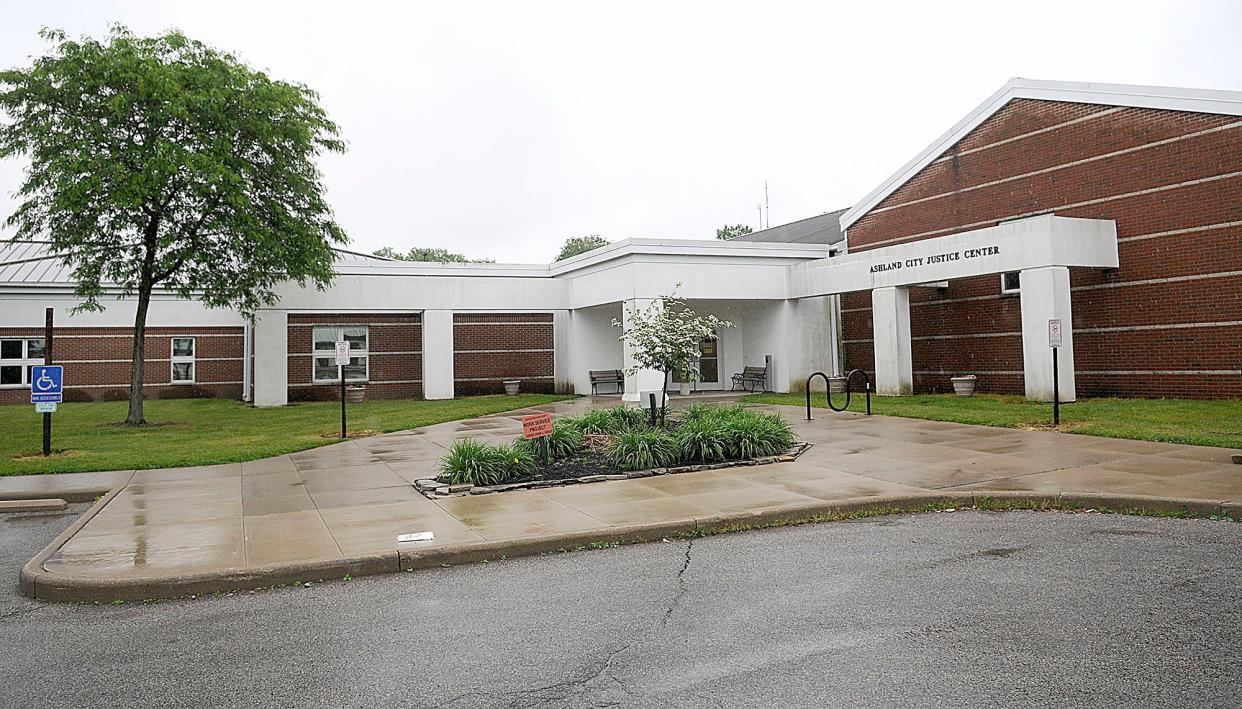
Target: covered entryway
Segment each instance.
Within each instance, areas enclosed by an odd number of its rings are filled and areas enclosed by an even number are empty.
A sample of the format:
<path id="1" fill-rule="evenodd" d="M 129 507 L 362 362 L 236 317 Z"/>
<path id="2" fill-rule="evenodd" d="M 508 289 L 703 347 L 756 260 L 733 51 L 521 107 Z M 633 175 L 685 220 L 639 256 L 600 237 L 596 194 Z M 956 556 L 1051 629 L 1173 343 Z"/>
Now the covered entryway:
<path id="1" fill-rule="evenodd" d="M 1070 402 L 1076 398 L 1069 268 L 1074 267 L 1115 268 L 1118 262 L 1115 223 L 1110 220 L 1081 219 L 1042 215 L 982 229 L 855 253 L 791 267 L 791 294 L 802 297 L 869 290 L 871 294 L 877 394 L 891 396 L 912 394 L 914 382 L 911 342 L 910 288 L 967 277 L 1014 272 L 1020 272 L 1022 356 L 1026 398 L 1037 401 L 1053 400 L 1053 373 L 1047 332 L 1051 319 L 1063 323 L 1058 369 L 1061 400 Z"/>

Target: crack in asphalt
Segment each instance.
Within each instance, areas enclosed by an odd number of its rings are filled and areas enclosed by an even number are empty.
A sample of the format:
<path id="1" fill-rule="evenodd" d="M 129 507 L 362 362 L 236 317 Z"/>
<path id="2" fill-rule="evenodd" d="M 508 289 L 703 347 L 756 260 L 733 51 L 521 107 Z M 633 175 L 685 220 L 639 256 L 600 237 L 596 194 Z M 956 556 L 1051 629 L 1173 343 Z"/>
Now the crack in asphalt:
<path id="1" fill-rule="evenodd" d="M 493 705 L 503 704 L 510 707 L 548 706 L 554 704 L 560 704 L 572 699 L 588 702 L 592 707 L 598 708 L 623 706 L 624 702 L 603 698 L 595 698 L 588 695 L 603 689 L 594 685 L 598 680 L 607 679 L 611 685 L 632 699 L 640 695 L 628 687 L 623 679 L 613 672 L 612 666 L 618 657 L 633 647 L 633 643 L 627 643 L 609 652 L 606 656 L 586 667 L 580 672 L 580 676 L 531 688 L 499 692 L 473 690 L 459 694 L 428 707 L 428 709 L 439 709 L 452 706 L 472 698 L 481 698 Z M 676 573 L 676 592 L 660 618 L 660 628 L 664 629 L 688 589 L 684 576 L 691 565 L 694 540 L 692 536 L 687 540 L 681 564 Z"/>
<path id="2" fill-rule="evenodd" d="M 694 538 L 690 537 L 687 542 L 683 562 L 681 568 L 677 571 L 676 579 L 678 587 L 675 595 L 672 601 L 666 609 L 660 624 L 662 629 L 666 627 L 672 614 L 679 604 L 687 589 L 684 576 L 691 563 Z"/>

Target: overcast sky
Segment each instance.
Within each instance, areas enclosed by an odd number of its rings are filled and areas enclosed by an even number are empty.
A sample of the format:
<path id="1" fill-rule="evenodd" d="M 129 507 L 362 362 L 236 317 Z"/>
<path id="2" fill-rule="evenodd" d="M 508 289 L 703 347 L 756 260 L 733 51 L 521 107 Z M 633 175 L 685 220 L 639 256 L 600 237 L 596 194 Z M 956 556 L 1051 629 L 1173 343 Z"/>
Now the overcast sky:
<path id="1" fill-rule="evenodd" d="M 7 2 L 0 28 L 0 66 L 24 65 L 46 48 L 35 32 L 43 26 L 100 36 L 115 21 L 145 35 L 176 27 L 280 78 L 305 83 L 319 92 L 330 116 L 341 126 L 350 150 L 322 161 L 331 201 L 356 250 L 370 251 L 384 245 L 442 247 L 504 262 L 548 262 L 570 236 L 710 238 L 724 223 L 756 224 L 765 179 L 769 188 L 772 225 L 849 207 L 1012 77 L 1144 84 L 1242 90 L 1242 2 L 1093 2 L 737 3 L 439 2 L 435 3 L 189 2 Z M 0 216 L 11 213 L 23 165 L 0 161 Z"/>

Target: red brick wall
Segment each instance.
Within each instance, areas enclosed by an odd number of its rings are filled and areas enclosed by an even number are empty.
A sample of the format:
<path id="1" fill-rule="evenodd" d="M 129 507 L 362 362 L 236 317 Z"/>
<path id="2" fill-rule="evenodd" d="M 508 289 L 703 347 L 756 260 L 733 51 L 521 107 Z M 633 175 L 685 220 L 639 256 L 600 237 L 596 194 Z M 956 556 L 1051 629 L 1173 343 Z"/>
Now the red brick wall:
<path id="1" fill-rule="evenodd" d="M 148 327 L 145 337 L 144 396 L 151 399 L 206 397 L 240 398 L 242 391 L 243 357 L 243 330 L 236 327 Z M 131 328 L 96 328 L 68 327 L 55 329 L 53 343 L 53 362 L 65 366 L 65 401 L 128 400 L 133 339 Z M 195 337 L 195 384 L 171 384 L 170 350 L 172 336 Z M 0 403 L 29 403 L 29 387 L 0 389 Z M 0 328 L 0 337 L 43 338 L 43 328 Z"/>
<path id="2" fill-rule="evenodd" d="M 522 391 L 551 393 L 554 389 L 553 315 L 546 313 L 509 313 L 505 314 L 454 314 L 454 389 L 457 396 L 503 392 L 503 379 L 520 379 Z"/>
<path id="3" fill-rule="evenodd" d="M 852 252 L 961 232 L 1040 213 L 1117 221 L 1119 269 L 1071 269 L 1078 395 L 1179 396 L 1210 398 L 1242 396 L 1242 237 L 1242 119 L 1229 116 L 1015 99 L 848 228 L 849 247 Z M 949 376 L 965 372 L 978 373 L 982 390 L 1015 393 L 1023 392 L 1019 297 L 1000 293 L 999 275 L 953 280 L 947 289 L 911 289 L 912 351 L 917 391 L 949 391 Z M 843 297 L 846 365 L 873 371 L 869 291 Z"/>
<path id="4" fill-rule="evenodd" d="M 368 327 L 369 376 L 366 397 L 377 399 L 422 398 L 422 335 L 421 314 L 346 314 L 288 315 L 288 395 L 290 401 L 325 400 L 339 400 L 339 384 L 315 385 L 312 379 L 313 328 L 317 325 L 363 325 Z"/>

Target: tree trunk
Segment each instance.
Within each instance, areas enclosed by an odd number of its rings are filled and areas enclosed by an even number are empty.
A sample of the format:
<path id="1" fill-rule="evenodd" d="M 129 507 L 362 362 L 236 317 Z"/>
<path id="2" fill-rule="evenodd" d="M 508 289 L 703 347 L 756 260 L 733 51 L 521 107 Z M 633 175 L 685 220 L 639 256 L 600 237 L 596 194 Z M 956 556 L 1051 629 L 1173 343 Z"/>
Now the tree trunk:
<path id="1" fill-rule="evenodd" d="M 145 355 L 145 332 L 147 315 L 152 288 L 148 285 L 142 285 L 138 295 L 138 303 L 133 332 L 132 363 L 128 414 L 125 423 L 129 425 L 141 425 L 145 423 L 144 412 L 143 386 Z"/>
<path id="2" fill-rule="evenodd" d="M 664 376 L 662 382 L 660 417 L 660 427 L 664 429 L 666 421 L 667 397 L 667 390 L 669 375 L 671 370 L 667 370 L 662 372 Z"/>

